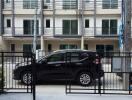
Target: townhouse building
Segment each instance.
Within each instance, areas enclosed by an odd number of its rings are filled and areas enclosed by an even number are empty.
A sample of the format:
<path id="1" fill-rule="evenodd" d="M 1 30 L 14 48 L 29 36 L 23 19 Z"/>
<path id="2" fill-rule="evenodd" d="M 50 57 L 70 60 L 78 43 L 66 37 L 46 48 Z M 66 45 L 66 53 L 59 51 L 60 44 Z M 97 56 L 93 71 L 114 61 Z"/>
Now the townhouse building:
<path id="1" fill-rule="evenodd" d="M 37 38 L 36 42 L 37 44 L 36 48 L 39 49 L 43 50 L 46 52 L 50 52 L 55 50 L 64 49 L 79 49 L 107 51 L 119 51 L 119 40 L 118 36 L 119 32 L 119 28 L 121 24 L 121 0 L 1 0 L 0 3 L 0 41 L 2 49 L 6 50 L 7 51 L 32 51 L 33 44 L 34 32 L 36 32 Z M 35 16 L 37 16 L 36 20 L 35 21 Z"/>

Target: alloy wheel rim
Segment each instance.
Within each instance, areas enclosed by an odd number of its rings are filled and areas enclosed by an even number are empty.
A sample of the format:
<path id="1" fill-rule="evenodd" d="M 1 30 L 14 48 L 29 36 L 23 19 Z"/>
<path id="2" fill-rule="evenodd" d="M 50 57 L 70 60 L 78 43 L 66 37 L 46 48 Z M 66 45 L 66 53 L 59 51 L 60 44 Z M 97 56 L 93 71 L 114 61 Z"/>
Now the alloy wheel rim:
<path id="1" fill-rule="evenodd" d="M 32 77 L 31 73 L 25 73 L 23 76 L 23 82 L 26 84 L 31 84 L 31 81 Z"/>
<path id="2" fill-rule="evenodd" d="M 89 84 L 91 80 L 89 75 L 87 74 L 83 74 L 80 76 L 80 80 L 81 84 L 85 85 Z"/>

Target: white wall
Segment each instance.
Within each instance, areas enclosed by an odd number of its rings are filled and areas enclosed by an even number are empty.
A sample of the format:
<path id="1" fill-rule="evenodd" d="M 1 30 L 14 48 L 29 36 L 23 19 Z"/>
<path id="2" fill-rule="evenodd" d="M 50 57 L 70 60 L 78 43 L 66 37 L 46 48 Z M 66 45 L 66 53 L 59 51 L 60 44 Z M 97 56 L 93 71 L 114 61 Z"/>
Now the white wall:
<path id="1" fill-rule="evenodd" d="M 75 16 L 57 16 L 55 19 L 55 31 L 57 35 L 61 35 L 62 33 L 62 25 L 63 20 L 73 20 L 78 19 L 78 34 L 81 34 L 81 22 L 79 20 L 81 19 L 79 19 Z M 23 33 L 23 20 L 34 20 L 34 16 L 30 16 L 32 15 L 28 16 L 28 15 L 24 16 L 20 15 L 22 16 L 16 16 L 15 18 L 15 22 L 16 32 L 15 30 L 16 35 L 22 35 Z M 121 17 L 113 16 L 115 17 L 103 15 L 101 16 L 97 16 L 96 23 L 97 21 L 96 25 L 97 29 L 97 35 L 101 35 L 102 33 L 102 19 L 117 19 L 118 21 L 118 30 L 119 32 L 120 21 L 121 23 L 120 18 Z M 53 36 L 53 17 L 51 17 L 45 16 L 44 22 L 44 26 L 45 30 L 44 28 L 45 35 L 49 36 Z M 85 19 L 89 19 L 89 28 L 85 28 L 85 36 L 94 36 L 94 20 L 93 16 L 84 16 L 84 26 L 82 27 L 85 27 Z M 6 21 L 7 19 L 11 19 L 11 17 L 7 16 L 5 16 L 4 19 L 5 34 L 7 35 L 11 35 L 11 28 L 7 28 Z M 46 28 L 46 19 L 50 19 L 50 28 Z M 41 34 L 41 23 L 40 18 L 38 18 L 39 22 L 39 34 Z"/>

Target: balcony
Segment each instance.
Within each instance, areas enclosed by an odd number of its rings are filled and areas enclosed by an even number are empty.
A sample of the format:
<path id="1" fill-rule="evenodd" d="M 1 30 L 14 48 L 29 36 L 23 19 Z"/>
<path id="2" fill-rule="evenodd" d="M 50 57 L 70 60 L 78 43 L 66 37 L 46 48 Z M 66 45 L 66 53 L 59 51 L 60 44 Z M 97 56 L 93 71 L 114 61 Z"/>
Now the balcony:
<path id="1" fill-rule="evenodd" d="M 21 27 L 15 27 L 15 34 L 12 35 L 12 29 L 10 28 L 4 28 L 4 32 L 3 36 L 8 37 L 16 36 L 21 37 L 21 36 L 24 37 L 32 37 L 34 33 L 34 30 L 32 29 L 28 29 Z M 40 36 L 41 34 L 41 30 L 39 27 L 37 30 L 37 36 Z"/>
<path id="2" fill-rule="evenodd" d="M 44 27 L 44 36 L 49 37 L 68 37 L 68 38 L 72 37 L 70 38 L 75 37 L 79 37 L 81 36 L 81 32 L 82 32 L 81 28 L 78 28 L 78 30 L 73 32 L 63 30 L 65 29 L 61 27 L 55 27 L 55 30 L 53 27 L 47 28 Z M 101 27 L 96 27 L 96 35 L 94 32 L 94 27 L 90 27 L 88 28 L 84 28 L 84 36 L 89 38 L 92 37 L 102 37 L 106 38 L 105 37 L 109 38 L 116 37 L 118 36 L 119 30 L 108 30 Z M 32 29 L 26 29 L 22 27 L 15 27 L 15 33 L 16 34 L 12 35 L 12 29 L 10 28 L 6 28 L 5 26 L 4 31 L 4 32 L 3 36 L 8 37 L 17 36 L 22 37 L 20 36 L 25 37 L 32 37 L 34 32 L 34 30 Z M 37 30 L 37 36 L 40 36 L 41 34 L 41 30 L 40 26 Z M 55 31 L 55 34 L 53 34 L 53 31 Z"/>
<path id="3" fill-rule="evenodd" d="M 56 12 L 56 14 L 80 14 L 79 11 L 84 10 L 84 14 L 95 14 L 93 13 L 94 9 L 94 1 L 88 1 L 84 0 L 84 3 L 83 3 L 80 1 L 78 1 L 78 4 L 76 1 L 66 2 L 66 1 L 64 2 L 60 0 L 55 0 L 55 8 L 54 8 Z M 27 1 L 23 2 L 22 0 L 15 0 L 14 5 L 14 10 L 15 14 L 34 14 L 34 12 L 37 5 L 38 10 L 41 6 L 41 2 L 40 1 L 36 3 L 37 2 L 31 1 Z M 117 7 L 113 8 L 112 7 L 110 8 L 103 8 L 103 4 L 102 1 L 97 1 L 96 6 L 97 10 L 97 14 L 120 14 L 121 12 L 121 1 L 118 1 Z M 53 14 L 53 1 L 51 0 L 50 3 L 44 3 L 43 8 L 44 14 L 51 13 L 49 14 Z M 11 11 L 12 9 L 12 7 L 11 2 L 6 3 L 6 0 L 4 3 L 4 14 L 9 14 L 7 13 L 11 14 L 7 11 Z M 108 6 L 107 4 L 106 7 Z"/>

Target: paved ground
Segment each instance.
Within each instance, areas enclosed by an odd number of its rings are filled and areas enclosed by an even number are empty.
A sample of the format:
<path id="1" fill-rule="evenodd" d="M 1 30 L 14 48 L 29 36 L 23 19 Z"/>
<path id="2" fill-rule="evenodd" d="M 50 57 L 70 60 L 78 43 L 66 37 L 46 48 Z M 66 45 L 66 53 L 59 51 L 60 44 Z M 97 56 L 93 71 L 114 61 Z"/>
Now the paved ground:
<path id="1" fill-rule="evenodd" d="M 113 95 L 115 96 L 111 95 L 101 95 L 103 96 L 97 95 L 64 95 L 66 94 L 60 95 L 56 94 L 52 95 L 54 94 L 50 94 L 46 95 L 48 94 L 38 93 L 40 94 L 37 94 L 36 100 L 132 100 L 132 96 L 125 96 Z M 4 95 L 0 95 L 0 100 L 32 100 L 32 95 L 30 94 L 2 94 Z"/>

